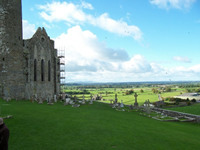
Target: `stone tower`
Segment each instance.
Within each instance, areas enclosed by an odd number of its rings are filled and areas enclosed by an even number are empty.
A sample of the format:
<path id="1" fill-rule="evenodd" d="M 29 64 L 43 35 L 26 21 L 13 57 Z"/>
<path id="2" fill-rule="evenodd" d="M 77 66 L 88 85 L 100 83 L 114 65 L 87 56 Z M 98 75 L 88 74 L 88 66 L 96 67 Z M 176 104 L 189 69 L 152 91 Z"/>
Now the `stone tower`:
<path id="1" fill-rule="evenodd" d="M 23 99 L 24 97 L 25 86 L 26 76 L 25 68 L 24 68 L 26 64 L 26 59 L 24 59 L 23 48 L 22 27 L 22 17 L 21 0 L 0 0 L 0 97 L 8 98 Z"/>

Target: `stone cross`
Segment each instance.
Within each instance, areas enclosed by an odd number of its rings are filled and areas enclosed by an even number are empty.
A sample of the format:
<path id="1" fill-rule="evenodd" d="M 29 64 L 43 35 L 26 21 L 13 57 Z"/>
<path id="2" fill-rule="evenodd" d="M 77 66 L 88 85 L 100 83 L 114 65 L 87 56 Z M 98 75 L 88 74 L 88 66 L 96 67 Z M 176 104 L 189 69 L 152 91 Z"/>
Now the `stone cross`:
<path id="1" fill-rule="evenodd" d="M 115 94 L 115 103 L 117 103 L 118 99 L 117 98 L 117 94 Z"/>
<path id="2" fill-rule="evenodd" d="M 83 97 L 83 100 L 85 100 L 85 96 L 83 95 L 82 99 Z"/>
<path id="3" fill-rule="evenodd" d="M 147 106 L 150 107 L 150 102 L 148 98 L 147 102 Z"/>
<path id="4" fill-rule="evenodd" d="M 92 96 L 93 98 L 92 94 L 90 96 L 92 101 Z"/>
<path id="5" fill-rule="evenodd" d="M 159 101 L 162 101 L 161 95 L 159 93 L 158 96 Z"/>
<path id="6" fill-rule="evenodd" d="M 134 96 L 135 97 L 135 101 L 134 106 L 137 107 L 138 105 L 137 99 L 138 95 L 136 92 Z"/>

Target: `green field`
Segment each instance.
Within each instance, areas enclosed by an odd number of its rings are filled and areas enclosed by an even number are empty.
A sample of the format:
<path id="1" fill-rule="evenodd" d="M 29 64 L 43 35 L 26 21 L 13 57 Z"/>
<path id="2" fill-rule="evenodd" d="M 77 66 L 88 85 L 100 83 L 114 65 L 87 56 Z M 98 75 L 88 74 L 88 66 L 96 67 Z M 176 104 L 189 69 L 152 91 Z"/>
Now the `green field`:
<path id="1" fill-rule="evenodd" d="M 8 103 L 4 101 L 0 100 L 1 115 L 13 115 L 13 118 L 4 121 L 10 130 L 9 149 L 12 150 L 87 150 L 109 150 L 113 149 L 120 150 L 159 150 L 157 149 L 168 150 L 179 150 L 188 149 L 195 150 L 200 148 L 200 124 L 175 122 L 161 122 L 144 116 L 140 116 L 138 112 L 117 111 L 111 108 L 110 105 L 96 102 L 92 105 L 83 105 L 77 109 L 70 106 L 64 106 L 63 103 L 59 102 L 54 105 L 32 103 L 29 101 L 12 101 Z"/>
<path id="2" fill-rule="evenodd" d="M 127 89 L 117 88 L 106 88 L 104 89 L 87 89 L 88 93 L 89 92 L 91 93 L 89 94 L 85 94 L 86 99 L 90 99 L 90 94 L 94 95 L 97 94 L 102 96 L 106 103 L 110 103 L 109 99 L 110 100 L 112 99 L 114 100 L 115 98 L 115 94 L 117 94 L 118 100 L 118 102 L 122 102 L 120 101 L 123 100 L 123 103 L 130 105 L 130 104 L 134 104 L 135 100 L 134 93 L 129 95 L 127 95 L 125 94 L 127 90 L 132 90 L 128 88 Z M 151 88 L 144 87 L 144 88 L 136 88 L 132 89 L 138 94 L 138 101 L 139 105 L 141 105 L 146 101 L 144 100 L 148 100 L 149 98 L 150 102 L 153 102 L 158 101 L 158 94 L 153 93 Z M 183 89 L 177 88 L 179 89 L 174 89 L 173 91 L 169 92 L 162 92 L 161 95 L 163 98 L 177 96 L 178 94 L 179 96 L 181 92 L 184 92 L 184 89 Z M 65 90 L 66 93 L 71 92 L 81 92 L 81 90 L 77 89 L 78 90 L 74 90 L 68 89 L 70 90 Z M 75 95 L 81 99 L 82 99 L 83 94 L 77 94 Z M 140 92 L 141 89 L 143 90 L 143 93 Z M 107 95 L 106 93 L 107 91 Z"/>

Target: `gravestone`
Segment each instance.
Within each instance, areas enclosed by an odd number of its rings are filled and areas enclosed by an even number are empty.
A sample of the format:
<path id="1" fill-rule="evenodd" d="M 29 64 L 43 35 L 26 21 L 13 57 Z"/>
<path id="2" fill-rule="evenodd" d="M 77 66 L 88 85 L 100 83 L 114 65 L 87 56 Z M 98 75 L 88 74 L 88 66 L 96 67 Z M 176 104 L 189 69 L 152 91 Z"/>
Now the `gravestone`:
<path id="1" fill-rule="evenodd" d="M 64 93 L 62 93 L 62 99 L 63 101 L 66 97 L 66 94 Z"/>
<path id="2" fill-rule="evenodd" d="M 162 98 L 160 94 L 158 94 L 158 97 L 159 101 L 162 101 Z"/>
<path id="3" fill-rule="evenodd" d="M 120 103 L 113 103 L 112 108 L 120 108 Z"/>
<path id="4" fill-rule="evenodd" d="M 83 95 L 82 103 L 80 104 L 85 104 L 86 103 L 85 100 L 85 96 Z"/>
<path id="5" fill-rule="evenodd" d="M 57 102 L 57 97 L 58 96 L 54 95 L 54 102 Z"/>
<path id="6" fill-rule="evenodd" d="M 34 94 L 34 101 L 37 101 L 37 94 Z"/>
<path id="7" fill-rule="evenodd" d="M 71 105 L 75 104 L 73 100 L 70 100 L 69 103 Z"/>
<path id="8" fill-rule="evenodd" d="M 8 102 L 12 99 L 9 97 L 8 97 L 6 98 L 6 102 Z"/>
<path id="9" fill-rule="evenodd" d="M 80 107 L 80 104 L 73 104 L 72 107 Z"/>
<path id="10" fill-rule="evenodd" d="M 121 102 L 120 107 L 123 108 L 124 107 L 123 100 L 121 100 Z"/>
<path id="11" fill-rule="evenodd" d="M 145 103 L 144 107 L 145 105 L 144 110 L 147 114 L 150 114 L 151 113 L 150 102 L 149 100 L 146 100 Z"/>
<path id="12" fill-rule="evenodd" d="M 43 102 L 42 98 L 39 98 L 38 103 L 38 104 L 42 104 Z"/>
<path id="13" fill-rule="evenodd" d="M 85 100 L 85 96 L 84 95 L 82 96 L 83 100 Z"/>
<path id="14" fill-rule="evenodd" d="M 70 98 L 66 98 L 65 100 L 65 104 L 68 105 L 71 100 Z"/>
<path id="15" fill-rule="evenodd" d="M 49 103 L 50 102 L 49 97 L 46 99 L 47 103 Z"/>
<path id="16" fill-rule="evenodd" d="M 91 99 L 89 103 L 89 104 L 93 104 L 93 99 Z"/>
<path id="17" fill-rule="evenodd" d="M 133 105 L 130 105 L 130 109 L 133 110 Z"/>
<path id="18" fill-rule="evenodd" d="M 77 103 L 77 97 L 78 96 L 74 95 L 74 103 Z"/>
<path id="19" fill-rule="evenodd" d="M 99 100 L 103 101 L 104 100 L 102 94 L 100 94 L 99 99 Z"/>

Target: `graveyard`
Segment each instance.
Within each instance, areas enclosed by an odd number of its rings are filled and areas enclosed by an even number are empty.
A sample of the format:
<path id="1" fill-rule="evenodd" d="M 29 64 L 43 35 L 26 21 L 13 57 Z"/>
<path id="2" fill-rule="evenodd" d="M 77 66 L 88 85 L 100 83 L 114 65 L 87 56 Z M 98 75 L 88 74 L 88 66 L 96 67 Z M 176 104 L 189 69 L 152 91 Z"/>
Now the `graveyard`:
<path id="1" fill-rule="evenodd" d="M 91 104 L 87 103 L 78 107 L 72 107 L 72 105 L 65 105 L 60 101 L 51 105 L 46 102 L 40 103 L 28 101 L 18 101 L 12 100 L 8 102 L 1 99 L 0 104 L 1 116 L 13 116 L 5 121 L 10 130 L 9 149 L 20 149 L 33 150 L 37 149 L 40 150 L 47 149 L 51 150 L 58 149 L 62 150 L 67 149 L 84 149 L 88 150 L 99 149 L 116 149 L 120 150 L 125 149 L 153 149 L 199 149 L 199 144 L 200 124 L 196 123 L 180 122 L 166 122 L 153 119 L 145 115 L 141 115 L 141 112 L 136 110 L 131 110 L 128 108 L 123 108 L 127 111 L 117 111 L 110 106 L 112 105 L 96 101 Z M 190 112 L 189 107 L 193 110 L 195 109 L 196 114 L 200 114 L 200 104 L 189 106 L 181 107 L 182 111 Z M 174 110 L 178 110 L 179 108 L 173 108 Z"/>
<path id="2" fill-rule="evenodd" d="M 168 104 L 172 98 L 186 92 L 186 88 L 170 86 L 171 90 L 167 91 L 157 87 L 150 87 L 146 86 L 121 88 L 123 87 L 95 88 L 79 87 L 75 86 L 71 87 L 63 88 L 65 94 L 60 95 L 57 100 L 51 101 L 49 99 L 43 100 L 39 99 L 23 100 L 6 100 L 0 99 L 0 116 L 5 118 L 4 120 L 10 131 L 9 149 L 41 150 L 46 149 L 52 150 L 59 149 L 91 150 L 95 149 L 100 150 L 104 149 L 108 150 L 113 149 L 123 150 L 125 149 L 129 150 L 135 149 L 139 150 L 148 149 L 170 149 L 174 150 L 179 149 L 198 149 L 200 137 L 200 125 L 199 121 L 200 109 L 200 103 L 197 102 L 193 103 L 192 100 L 184 100 L 191 105 L 181 106 L 173 104 L 172 107 L 150 107 L 158 101 L 167 101 Z M 193 87 L 188 90 L 195 91 L 200 87 Z M 176 114 L 171 116 L 167 114 Z"/>

